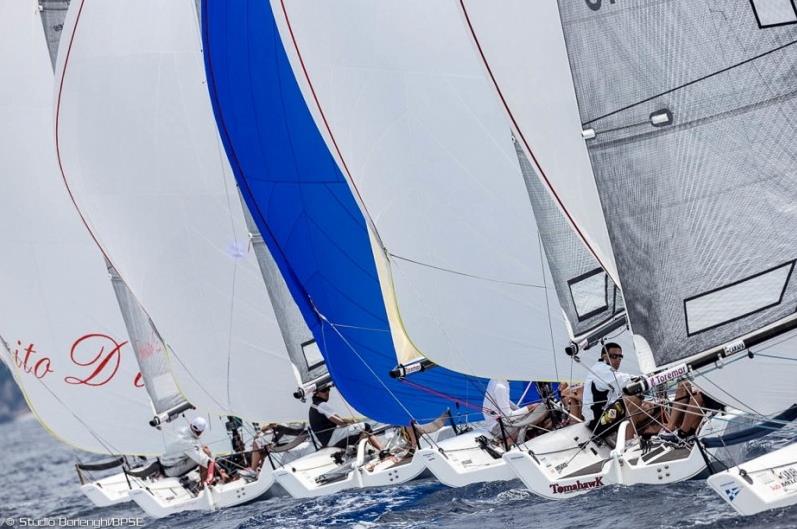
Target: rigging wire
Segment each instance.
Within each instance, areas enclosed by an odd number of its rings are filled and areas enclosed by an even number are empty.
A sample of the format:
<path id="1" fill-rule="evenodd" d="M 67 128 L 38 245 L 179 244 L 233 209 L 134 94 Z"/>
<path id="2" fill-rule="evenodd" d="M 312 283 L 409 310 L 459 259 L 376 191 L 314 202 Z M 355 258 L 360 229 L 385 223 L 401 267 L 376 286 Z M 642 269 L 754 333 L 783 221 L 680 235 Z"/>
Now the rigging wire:
<path id="1" fill-rule="evenodd" d="M 427 263 L 398 255 L 386 250 L 388 256 L 400 260 L 428 268 L 461 276 L 488 282 L 507 285 L 533 288 L 544 289 L 545 285 L 539 285 L 531 283 L 508 281 L 464 272 Z"/>
<path id="2" fill-rule="evenodd" d="M 559 375 L 558 366 L 552 321 L 548 292 L 549 292 L 547 283 L 546 274 L 543 272 L 542 276 L 543 280 L 543 288 L 545 291 L 546 313 L 552 352 L 556 379 L 560 380 Z M 540 260 L 540 264 L 543 271 L 546 269 L 545 261 L 545 252 L 543 246 L 541 234 L 538 233 L 538 238 L 537 236 Z"/>

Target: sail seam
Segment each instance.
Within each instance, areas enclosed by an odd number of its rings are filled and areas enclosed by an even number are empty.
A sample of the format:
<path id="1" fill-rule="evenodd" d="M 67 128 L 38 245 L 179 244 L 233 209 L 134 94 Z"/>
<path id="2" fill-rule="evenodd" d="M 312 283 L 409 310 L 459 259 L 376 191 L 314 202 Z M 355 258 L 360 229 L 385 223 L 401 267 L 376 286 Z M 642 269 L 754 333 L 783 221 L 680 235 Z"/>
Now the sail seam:
<path id="1" fill-rule="evenodd" d="M 793 40 L 785 44 L 739 62 L 701 77 L 677 86 L 626 106 L 591 119 L 582 123 L 582 127 L 588 125 L 597 121 L 625 111 L 663 96 L 677 91 L 681 89 L 698 83 L 736 68 L 757 60 L 771 54 L 775 53 L 795 44 L 797 44 L 797 40 Z"/>

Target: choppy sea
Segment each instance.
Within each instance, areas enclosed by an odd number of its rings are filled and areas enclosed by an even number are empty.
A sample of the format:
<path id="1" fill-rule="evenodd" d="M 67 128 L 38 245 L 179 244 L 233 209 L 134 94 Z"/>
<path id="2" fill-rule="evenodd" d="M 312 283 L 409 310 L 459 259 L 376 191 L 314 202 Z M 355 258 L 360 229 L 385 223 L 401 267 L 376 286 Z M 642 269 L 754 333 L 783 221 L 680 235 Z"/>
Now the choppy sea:
<path id="1" fill-rule="evenodd" d="M 150 519 L 132 503 L 105 509 L 96 508 L 80 493 L 74 465 L 77 459 L 90 460 L 91 456 L 76 452 L 53 439 L 30 416 L 0 426 L 0 525 L 52 527 L 119 527 L 123 523 L 156 528 L 230 528 L 309 529 L 325 527 L 352 528 L 433 528 L 482 529 L 497 527 L 573 528 L 756 528 L 781 529 L 797 527 L 797 507 L 764 513 L 753 517 L 740 517 L 707 487 L 704 481 L 698 480 L 665 486 L 609 487 L 565 501 L 547 501 L 531 495 L 519 481 L 479 484 L 459 489 L 448 488 L 430 479 L 416 481 L 399 487 L 347 492 L 320 499 L 296 500 L 282 494 L 257 502 L 213 513 L 184 513 L 160 520 Z M 752 448 L 753 452 L 764 451 L 783 441 L 769 439 Z"/>

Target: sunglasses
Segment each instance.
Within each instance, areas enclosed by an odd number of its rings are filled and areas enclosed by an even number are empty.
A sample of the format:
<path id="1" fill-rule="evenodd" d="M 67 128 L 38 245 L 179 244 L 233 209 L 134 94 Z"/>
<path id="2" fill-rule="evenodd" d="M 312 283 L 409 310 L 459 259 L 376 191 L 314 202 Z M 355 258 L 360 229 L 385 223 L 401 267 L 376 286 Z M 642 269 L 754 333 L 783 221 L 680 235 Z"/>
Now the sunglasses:
<path id="1" fill-rule="evenodd" d="M 612 359 L 621 359 L 625 356 L 622 354 L 609 354 L 608 356 Z"/>

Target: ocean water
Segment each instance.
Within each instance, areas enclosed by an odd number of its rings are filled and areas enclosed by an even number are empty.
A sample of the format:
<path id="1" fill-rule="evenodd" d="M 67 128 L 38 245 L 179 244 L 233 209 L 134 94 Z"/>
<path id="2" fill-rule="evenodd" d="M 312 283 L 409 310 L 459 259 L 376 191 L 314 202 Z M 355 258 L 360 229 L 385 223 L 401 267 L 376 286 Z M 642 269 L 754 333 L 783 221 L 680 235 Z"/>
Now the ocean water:
<path id="1" fill-rule="evenodd" d="M 213 513 L 184 513 L 160 520 L 150 519 L 132 503 L 112 508 L 97 509 L 80 493 L 74 466 L 77 457 L 86 461 L 90 456 L 76 452 L 51 438 L 34 419 L 28 417 L 0 426 L 0 528 L 9 520 L 17 527 L 34 525 L 52 527 L 63 521 L 72 526 L 111 526 L 121 518 L 138 518 L 136 523 L 143 527 L 172 528 L 309 529 L 326 527 L 349 528 L 428 528 L 484 529 L 496 527 L 587 528 L 752 528 L 784 529 L 797 527 L 797 507 L 764 513 L 753 517 L 740 517 L 700 480 L 664 486 L 609 487 L 565 501 L 547 501 L 531 495 L 519 481 L 479 484 L 459 489 L 447 488 L 430 479 L 416 481 L 399 487 L 345 492 L 331 497 L 309 500 L 295 500 L 283 494 L 250 504 Z M 762 450 L 777 440 L 768 440 L 755 449 Z"/>

